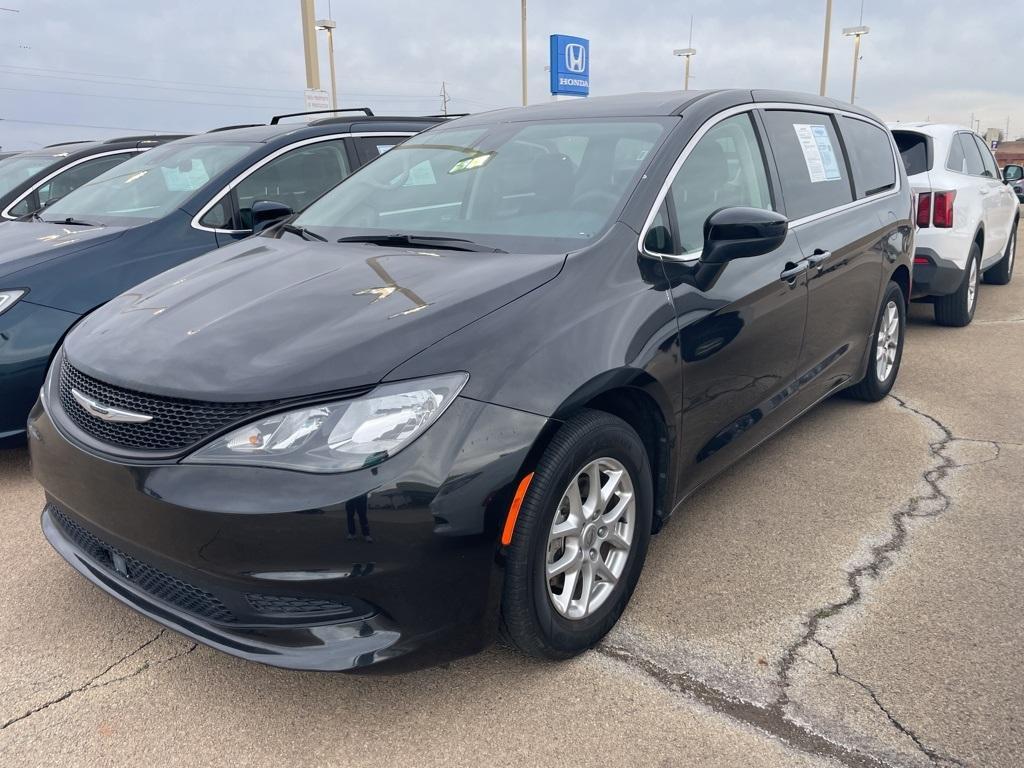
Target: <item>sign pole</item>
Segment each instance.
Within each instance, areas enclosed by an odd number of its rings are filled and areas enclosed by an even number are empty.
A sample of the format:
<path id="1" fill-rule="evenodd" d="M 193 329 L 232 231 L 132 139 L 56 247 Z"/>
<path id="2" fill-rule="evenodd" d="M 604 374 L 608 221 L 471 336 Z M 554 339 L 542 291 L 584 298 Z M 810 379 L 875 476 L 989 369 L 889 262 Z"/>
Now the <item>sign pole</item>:
<path id="1" fill-rule="evenodd" d="M 830 28 L 832 13 L 832 0 L 826 0 L 826 12 L 824 32 L 824 38 L 822 60 L 820 87 L 819 94 L 825 97 L 826 90 L 829 49 Z"/>
<path id="2" fill-rule="evenodd" d="M 522 88 L 522 105 L 526 107 L 528 102 L 527 73 L 527 0 L 521 0 L 521 66 Z"/>
<path id="3" fill-rule="evenodd" d="M 301 17 L 306 76 L 306 88 L 312 90 L 320 90 L 320 83 L 319 64 L 317 46 L 315 22 L 315 11 L 314 0 L 300 0 Z"/>

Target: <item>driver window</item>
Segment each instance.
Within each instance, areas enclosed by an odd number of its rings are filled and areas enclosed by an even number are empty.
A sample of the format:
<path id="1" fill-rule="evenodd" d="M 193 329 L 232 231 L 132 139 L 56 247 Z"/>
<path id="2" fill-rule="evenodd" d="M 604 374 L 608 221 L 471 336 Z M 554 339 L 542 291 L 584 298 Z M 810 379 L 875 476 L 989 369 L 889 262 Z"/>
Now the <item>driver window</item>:
<path id="1" fill-rule="evenodd" d="M 350 172 L 343 141 L 339 139 L 314 143 L 290 151 L 263 166 L 240 182 L 235 189 L 241 229 L 251 229 L 251 209 L 254 202 L 264 200 L 281 203 L 291 208 L 295 213 L 301 211 L 321 195 L 344 179 Z"/>
<path id="2" fill-rule="evenodd" d="M 711 128 L 698 142 L 682 165 L 671 186 L 671 198 L 677 220 L 678 240 L 675 244 L 677 254 L 699 253 L 702 249 L 704 223 L 710 214 L 721 208 L 741 206 L 771 210 L 772 205 L 764 159 L 749 114 L 745 113 L 724 120 Z"/>

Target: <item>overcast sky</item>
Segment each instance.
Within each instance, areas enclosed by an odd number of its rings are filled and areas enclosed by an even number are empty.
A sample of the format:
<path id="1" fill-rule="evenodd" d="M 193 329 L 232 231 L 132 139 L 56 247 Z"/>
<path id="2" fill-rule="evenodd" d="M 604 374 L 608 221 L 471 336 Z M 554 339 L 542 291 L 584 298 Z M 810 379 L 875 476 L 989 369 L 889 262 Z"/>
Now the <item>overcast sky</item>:
<path id="1" fill-rule="evenodd" d="M 298 0 L 177 0 L 161 3 L 130 0 L 0 0 L 0 5 L 20 12 L 0 11 L 0 145 L 5 149 L 30 148 L 62 140 L 97 138 L 139 131 L 200 131 L 225 124 L 263 122 L 274 113 L 302 109 L 305 83 Z M 590 38 L 592 95 L 681 88 L 683 65 L 670 51 L 686 45 L 690 13 L 695 16 L 691 88 L 760 87 L 816 92 L 819 80 L 825 0 L 529 0 L 530 100 L 547 101 L 547 36 L 554 32 Z M 405 114 L 439 112 L 441 80 L 447 81 L 453 111 L 477 111 L 519 103 L 519 0 L 332 0 L 341 105 L 370 105 L 375 111 Z M 865 0 L 864 23 L 872 28 L 863 42 L 857 101 L 887 120 L 944 120 L 967 124 L 973 111 L 984 128 L 1010 126 L 1011 137 L 1024 136 L 1024 2 L 982 3 L 975 0 Z M 828 94 L 849 99 L 853 44 L 839 30 L 858 23 L 860 0 L 834 0 Z M 324 88 L 328 85 L 326 40 L 319 34 Z M 318 16 L 328 16 L 328 0 L 317 0 Z"/>

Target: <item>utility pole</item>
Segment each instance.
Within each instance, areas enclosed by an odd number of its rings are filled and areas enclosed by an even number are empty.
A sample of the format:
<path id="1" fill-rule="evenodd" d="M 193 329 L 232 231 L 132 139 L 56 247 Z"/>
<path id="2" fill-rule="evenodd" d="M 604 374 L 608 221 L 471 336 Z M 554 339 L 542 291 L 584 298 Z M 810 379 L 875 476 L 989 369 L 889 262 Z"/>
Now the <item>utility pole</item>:
<path id="1" fill-rule="evenodd" d="M 315 22 L 315 11 L 314 0 L 300 0 L 301 17 L 306 75 L 306 88 L 312 90 L 320 90 L 319 64 L 317 46 Z"/>
<path id="2" fill-rule="evenodd" d="M 828 61 L 829 57 L 829 47 L 830 31 L 832 12 L 832 0 L 826 0 L 826 9 L 821 74 L 819 95 L 825 96 L 826 92 Z"/>
<path id="3" fill-rule="evenodd" d="M 526 106 L 528 102 L 527 73 L 527 0 L 521 0 L 521 65 L 522 87 L 522 105 Z"/>
<path id="4" fill-rule="evenodd" d="M 442 80 L 441 94 L 440 92 L 442 111 L 443 115 L 446 116 L 448 115 L 448 103 L 450 102 L 450 98 L 447 94 L 446 86 L 446 82 Z"/>

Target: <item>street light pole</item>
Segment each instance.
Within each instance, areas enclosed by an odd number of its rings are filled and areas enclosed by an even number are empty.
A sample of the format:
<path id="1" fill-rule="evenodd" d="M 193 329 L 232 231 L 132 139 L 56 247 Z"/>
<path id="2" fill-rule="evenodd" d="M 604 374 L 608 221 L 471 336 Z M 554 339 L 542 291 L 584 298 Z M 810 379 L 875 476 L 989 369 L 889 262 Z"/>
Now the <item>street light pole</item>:
<path id="1" fill-rule="evenodd" d="M 855 99 L 860 51 L 861 37 L 869 33 L 870 27 L 862 26 L 843 28 L 843 35 L 849 37 L 854 37 L 854 55 L 850 103 L 855 103 Z"/>
<path id="2" fill-rule="evenodd" d="M 687 48 L 683 49 L 673 49 L 673 55 L 685 58 L 684 90 L 689 90 L 690 68 L 691 59 L 696 53 L 696 49 L 692 48 Z"/>
<path id="3" fill-rule="evenodd" d="M 521 0 L 521 66 L 522 88 L 522 105 L 526 106 L 528 102 L 527 75 L 527 0 Z"/>
<path id="4" fill-rule="evenodd" d="M 832 13 L 832 0 L 826 0 L 826 11 L 824 31 L 824 36 L 822 60 L 820 86 L 819 95 L 825 96 L 826 91 L 829 50 L 830 29 Z"/>
<path id="5" fill-rule="evenodd" d="M 332 19 L 325 19 L 316 21 L 316 28 L 326 30 L 328 38 L 329 65 L 331 82 L 331 105 L 332 109 L 337 109 L 338 105 L 337 100 L 337 92 L 334 49 L 333 40 L 333 32 L 336 27 L 336 22 Z"/>

